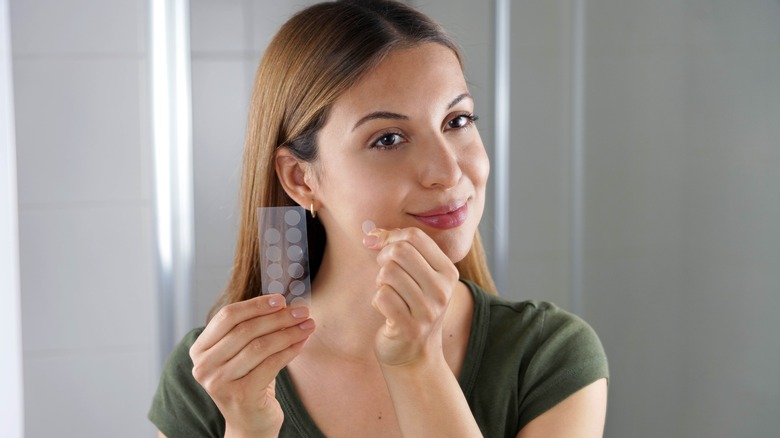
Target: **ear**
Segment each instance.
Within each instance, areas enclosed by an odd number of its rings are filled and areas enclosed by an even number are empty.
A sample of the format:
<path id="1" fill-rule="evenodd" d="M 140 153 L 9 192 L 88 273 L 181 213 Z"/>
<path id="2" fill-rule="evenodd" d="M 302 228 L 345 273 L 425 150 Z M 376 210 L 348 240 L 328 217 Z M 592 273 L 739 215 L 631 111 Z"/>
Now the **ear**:
<path id="1" fill-rule="evenodd" d="M 307 209 L 314 198 L 315 189 L 310 182 L 317 180 L 313 174 L 314 170 L 311 164 L 298 159 L 285 147 L 279 147 L 275 153 L 275 169 L 280 182 L 286 193 L 297 203 Z"/>

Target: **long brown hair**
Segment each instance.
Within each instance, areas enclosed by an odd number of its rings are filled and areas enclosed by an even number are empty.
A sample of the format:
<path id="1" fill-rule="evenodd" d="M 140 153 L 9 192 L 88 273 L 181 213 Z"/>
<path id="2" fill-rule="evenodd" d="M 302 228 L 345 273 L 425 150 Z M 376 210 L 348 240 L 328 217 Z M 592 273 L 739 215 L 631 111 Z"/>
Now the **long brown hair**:
<path id="1" fill-rule="evenodd" d="M 240 225 L 233 269 L 229 282 L 210 312 L 209 318 L 223 305 L 256 297 L 261 293 L 257 207 L 295 205 L 280 184 L 274 166 L 275 148 L 286 147 L 298 158 L 308 162 L 317 161 L 316 134 L 326 121 L 329 109 L 337 98 L 383 60 L 390 51 L 429 42 L 443 44 L 454 52 L 462 66 L 462 59 L 456 45 L 440 26 L 423 14 L 400 2 L 384 0 L 349 0 L 317 4 L 301 11 L 283 25 L 266 50 L 257 72 L 250 104 L 240 195 Z M 487 266 L 478 231 L 468 255 L 456 264 L 462 278 L 469 279 L 491 293 L 495 293 L 495 286 Z M 320 222 L 307 214 L 310 271 L 313 279 L 320 264 L 326 241 L 325 233 Z"/>

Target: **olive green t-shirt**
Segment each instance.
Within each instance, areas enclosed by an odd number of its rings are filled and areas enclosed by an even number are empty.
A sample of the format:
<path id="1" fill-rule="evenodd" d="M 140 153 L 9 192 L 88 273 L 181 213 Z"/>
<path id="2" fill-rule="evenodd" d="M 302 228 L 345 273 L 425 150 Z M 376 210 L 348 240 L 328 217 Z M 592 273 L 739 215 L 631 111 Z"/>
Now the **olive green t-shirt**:
<path id="1" fill-rule="evenodd" d="M 608 375 L 607 359 L 598 337 L 589 325 L 579 318 L 549 303 L 538 301 L 512 302 L 486 293 L 471 282 L 465 281 L 474 296 L 474 312 L 467 350 L 458 381 L 484 437 L 514 437 L 522 427 L 578 390 Z M 187 437 L 223 437 L 225 428 L 224 419 L 210 397 L 192 376 L 192 362 L 187 352 L 204 328 L 198 328 L 187 334 L 168 358 L 148 417 L 168 438 Z M 284 369 L 277 377 L 276 395 L 286 415 L 279 437 L 324 437 L 305 409 L 287 373 Z"/>

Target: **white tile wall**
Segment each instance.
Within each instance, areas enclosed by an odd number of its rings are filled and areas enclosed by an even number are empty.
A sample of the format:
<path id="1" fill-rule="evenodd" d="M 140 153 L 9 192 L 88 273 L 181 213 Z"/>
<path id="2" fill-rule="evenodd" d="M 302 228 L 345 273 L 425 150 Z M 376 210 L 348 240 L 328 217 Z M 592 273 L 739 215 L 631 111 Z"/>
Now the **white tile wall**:
<path id="1" fill-rule="evenodd" d="M 249 94 L 246 77 L 245 63 L 242 58 L 231 60 L 194 58 L 192 64 L 193 102 L 193 154 L 195 207 L 195 249 L 196 293 L 198 301 L 196 322 L 202 323 L 209 308 L 225 285 L 234 254 L 236 232 L 238 221 L 238 195 Z M 202 274 L 203 270 L 222 273 L 219 277 L 209 276 L 210 281 L 204 283 Z"/>
<path id="2" fill-rule="evenodd" d="M 151 292 L 154 288 L 152 259 L 150 211 L 146 205 L 119 202 L 112 205 L 28 208 L 23 207 L 20 217 L 20 238 L 23 247 L 21 255 L 24 318 L 23 327 L 25 351 L 32 352 L 98 348 L 149 346 L 155 335 L 154 329 L 155 317 Z"/>
<path id="3" fill-rule="evenodd" d="M 217 221 L 235 219 L 235 210 L 248 107 L 249 102 L 243 61 L 215 61 L 203 60 L 193 62 L 193 120 L 194 150 L 193 163 L 195 174 L 195 190 L 204 202 L 200 205 L 196 204 L 196 208 L 206 207 L 198 212 L 197 216 L 210 215 Z M 210 236 L 206 234 L 200 237 L 213 240 L 198 241 L 197 245 L 206 245 L 210 251 L 218 251 L 214 259 L 224 259 L 226 255 L 233 256 L 232 243 L 227 243 L 227 253 L 220 251 L 219 245 L 224 245 L 217 236 Z M 207 219 L 203 224 L 208 229 L 213 223 Z"/>
<path id="4" fill-rule="evenodd" d="M 100 54 L 114 56 L 146 52 L 147 16 L 146 2 L 135 0 L 72 0 L 62 1 L 40 0 L 10 0 L 14 53 L 18 55 L 41 54 Z"/>
<path id="5" fill-rule="evenodd" d="M 148 184 L 142 185 L 142 161 L 140 119 L 143 115 L 139 96 L 141 74 L 138 55 L 124 58 L 89 57 L 46 57 L 31 59 L 17 58 L 14 63 L 16 102 L 16 112 L 25 116 L 17 119 L 17 131 L 21 144 L 18 155 L 19 166 L 25 170 L 19 173 L 20 202 L 26 204 L 121 200 L 149 199 Z"/>
<path id="6" fill-rule="evenodd" d="M 245 0 L 246 10 L 249 11 L 251 21 L 249 25 L 249 29 L 251 36 L 249 49 L 257 55 L 261 55 L 282 24 L 297 12 L 306 7 L 319 2 L 316 0 L 289 0 L 282 2 L 271 0 Z"/>
<path id="7" fill-rule="evenodd" d="M 150 394 L 156 386 L 154 363 L 149 359 L 155 355 L 154 350 L 135 348 L 77 350 L 49 355 L 28 354 L 25 360 L 26 397 L 25 401 L 26 437 L 155 437 L 157 433 L 145 417 L 150 403 Z"/>
<path id="8" fill-rule="evenodd" d="M 247 48 L 247 5 L 245 0 L 223 0 L 216 2 L 212 0 L 190 0 L 190 15 L 191 49 L 194 54 L 198 54 L 202 52 L 208 52 L 216 55 L 235 54 L 240 56 Z"/>
<path id="9" fill-rule="evenodd" d="M 569 2 L 532 1 L 528 2 L 511 2 L 510 61 L 511 77 L 509 103 L 510 110 L 509 195 L 512 201 L 509 206 L 509 240 L 507 291 L 501 291 L 511 299 L 541 299 L 554 302 L 564 307 L 568 306 L 569 234 L 569 211 L 568 207 L 569 179 L 569 108 L 570 80 L 567 61 L 571 51 L 568 29 L 570 6 Z"/>
<path id="10" fill-rule="evenodd" d="M 151 205 L 148 74 L 146 56 L 147 26 L 147 2 L 142 0 L 101 1 L 95 0 L 42 1 L 36 0 L 12 0 L 10 4 L 13 41 L 19 193 L 19 218 L 26 436 L 154 436 L 154 430 L 145 418 L 157 380 L 156 308 Z"/>

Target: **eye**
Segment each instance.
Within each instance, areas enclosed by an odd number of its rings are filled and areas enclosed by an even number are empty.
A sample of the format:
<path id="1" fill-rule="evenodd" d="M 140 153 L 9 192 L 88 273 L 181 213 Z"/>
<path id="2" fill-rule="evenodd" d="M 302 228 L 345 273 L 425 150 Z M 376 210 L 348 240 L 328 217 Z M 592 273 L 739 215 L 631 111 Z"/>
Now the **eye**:
<path id="1" fill-rule="evenodd" d="M 370 147 L 382 150 L 387 150 L 396 148 L 402 142 L 403 138 L 400 134 L 394 133 L 384 133 L 377 138 Z"/>
<path id="2" fill-rule="evenodd" d="M 476 115 L 469 113 L 465 114 L 461 114 L 447 122 L 447 128 L 452 129 L 458 129 L 467 127 L 476 122 L 479 119 Z"/>

